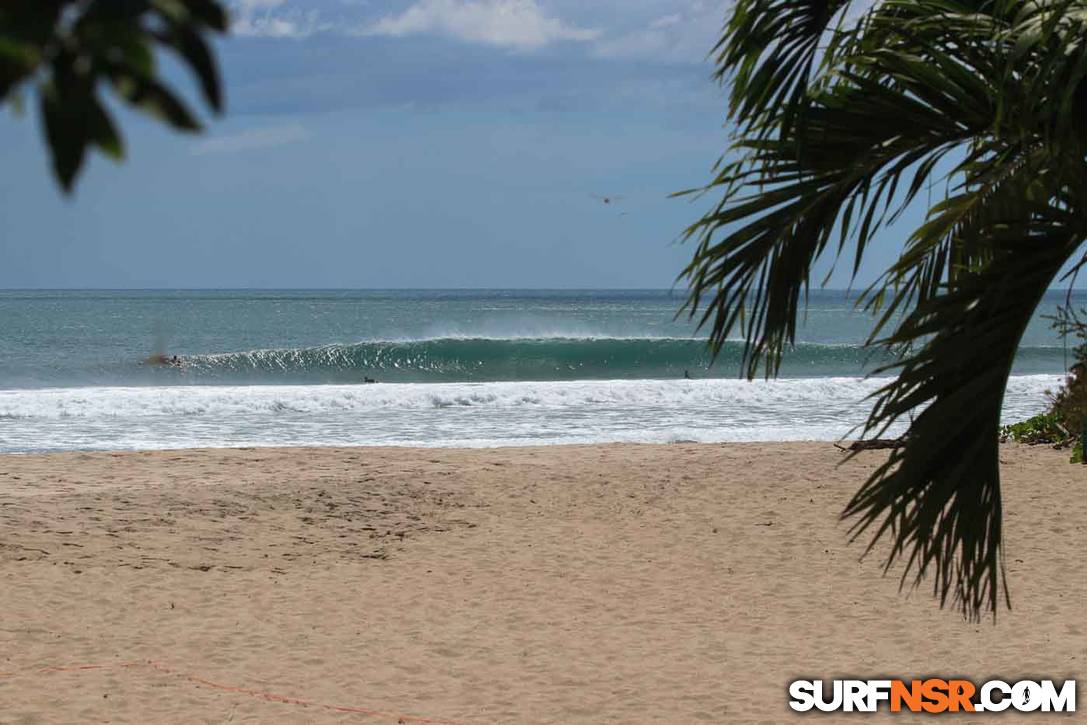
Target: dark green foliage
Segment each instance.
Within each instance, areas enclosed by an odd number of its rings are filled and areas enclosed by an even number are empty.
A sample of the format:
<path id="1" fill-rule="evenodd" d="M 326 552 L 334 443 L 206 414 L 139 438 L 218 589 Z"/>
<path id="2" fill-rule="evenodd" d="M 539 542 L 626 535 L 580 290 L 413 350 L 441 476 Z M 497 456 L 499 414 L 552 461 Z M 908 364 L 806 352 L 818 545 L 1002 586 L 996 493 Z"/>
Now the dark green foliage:
<path id="1" fill-rule="evenodd" d="M 6 0 L 0 3 L 0 99 L 21 105 L 23 87 L 31 88 L 38 95 L 44 130 L 58 183 L 70 192 L 90 146 L 96 147 L 111 158 L 120 159 L 125 155 L 122 138 L 98 92 L 105 85 L 127 103 L 182 131 L 198 131 L 200 122 L 179 97 L 159 79 L 156 57 L 158 47 L 174 52 L 197 76 L 205 102 L 215 111 L 221 111 L 223 102 L 218 71 L 206 35 L 227 30 L 226 12 L 218 0 Z"/>
<path id="2" fill-rule="evenodd" d="M 1087 434 L 1087 323 L 1079 316 L 1087 313 L 1084 309 L 1078 314 L 1070 307 L 1061 307 L 1053 319 L 1053 327 L 1065 338 L 1072 337 L 1079 340 L 1072 352 L 1074 361 L 1062 387 L 1055 394 L 1051 394 L 1051 407 L 1045 414 L 1002 428 L 1001 437 L 1028 444 L 1052 444 L 1057 448 L 1072 447 L 1071 463 L 1082 463 L 1085 438 Z"/>
<path id="3" fill-rule="evenodd" d="M 1053 327 L 1065 338 L 1072 338 L 1076 343 L 1072 351 L 1073 361 L 1070 374 L 1066 379 L 1064 386 L 1053 396 L 1051 411 L 1078 441 L 1077 451 L 1081 461 L 1085 432 L 1087 428 L 1087 321 L 1083 320 L 1087 313 L 1087 309 L 1076 312 L 1072 307 L 1061 307 L 1053 320 Z"/>
<path id="4" fill-rule="evenodd" d="M 997 450 L 1001 403 L 1019 340 L 1043 295 L 1069 261 L 1082 264 L 1087 228 L 1087 80 L 1087 0 L 886 0 L 855 13 L 847 2 L 804 0 L 739 0 L 716 49 L 721 79 L 730 82 L 730 117 L 738 129 L 707 190 L 720 192 L 720 203 L 687 231 L 698 246 L 684 276 L 692 289 L 686 309 L 708 328 L 715 351 L 736 331 L 746 339 L 744 373 L 773 375 L 792 342 L 816 261 L 829 255 L 857 272 L 871 244 L 898 244 L 885 230 L 910 207 L 926 210 L 925 221 L 906 236 L 904 250 L 860 300 L 875 321 L 869 344 L 892 356 L 895 379 L 878 392 L 862 435 L 878 436 L 896 421 L 910 421 L 906 447 L 895 450 L 846 507 L 857 535 L 892 539 L 887 566 L 903 563 L 903 583 L 930 577 L 940 602 L 955 601 L 969 617 L 992 609 L 1005 597 L 1001 560 L 1001 500 Z"/>
<path id="5" fill-rule="evenodd" d="M 1055 413 L 1047 412 L 1017 423 L 1001 427 L 1001 439 L 1008 439 L 1029 445 L 1048 444 L 1059 446 L 1067 444 L 1072 438 L 1070 431 L 1061 424 L 1060 419 Z"/>

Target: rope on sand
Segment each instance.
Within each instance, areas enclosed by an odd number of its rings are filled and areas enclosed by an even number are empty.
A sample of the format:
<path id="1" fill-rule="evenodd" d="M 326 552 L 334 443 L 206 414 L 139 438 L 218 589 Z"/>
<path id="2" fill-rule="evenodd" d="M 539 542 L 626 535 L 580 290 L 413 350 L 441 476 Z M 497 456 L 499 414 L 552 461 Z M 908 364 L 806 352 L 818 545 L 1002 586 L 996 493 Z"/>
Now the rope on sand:
<path id="1" fill-rule="evenodd" d="M 462 725 L 455 721 L 443 719 L 393 713 L 352 706 L 330 704 L 220 683 L 178 670 L 159 662 L 149 661 L 131 661 L 108 664 L 85 664 L 65 666 L 53 666 L 31 669 L 18 672 L 0 672 L 0 679 L 13 678 L 21 676 L 76 672 L 91 670 L 118 669 L 125 670 L 144 668 L 175 676 L 202 687 L 240 694 L 270 702 L 317 708 L 334 712 L 349 713 L 376 718 L 393 719 L 402 724 L 419 723 L 426 725 Z"/>

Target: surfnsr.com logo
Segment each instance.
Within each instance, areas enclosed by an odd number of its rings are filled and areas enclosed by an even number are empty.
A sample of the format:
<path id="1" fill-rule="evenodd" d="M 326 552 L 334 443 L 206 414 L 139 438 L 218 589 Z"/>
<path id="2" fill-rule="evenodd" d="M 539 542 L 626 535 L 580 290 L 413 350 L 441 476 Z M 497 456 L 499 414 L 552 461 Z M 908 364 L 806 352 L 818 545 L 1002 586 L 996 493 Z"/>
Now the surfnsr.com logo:
<path id="1" fill-rule="evenodd" d="M 826 712 L 874 712 L 884 707 L 891 712 L 927 713 L 992 712 L 1011 710 L 1022 712 L 1074 712 L 1076 708 L 1076 680 L 1067 680 L 1059 684 L 1052 680 L 1023 680 L 1012 683 L 999 680 L 990 680 L 979 685 L 967 680 L 930 678 L 923 680 L 886 679 L 882 680 L 796 680 L 789 684 L 789 705 L 794 711 L 805 712 L 816 710 Z"/>

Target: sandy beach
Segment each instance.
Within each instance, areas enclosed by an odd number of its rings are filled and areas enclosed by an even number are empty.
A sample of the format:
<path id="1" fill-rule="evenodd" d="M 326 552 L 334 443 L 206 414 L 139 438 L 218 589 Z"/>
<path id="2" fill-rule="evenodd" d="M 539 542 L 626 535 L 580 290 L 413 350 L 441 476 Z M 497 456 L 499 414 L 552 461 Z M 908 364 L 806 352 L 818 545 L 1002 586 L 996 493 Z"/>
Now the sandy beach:
<path id="1" fill-rule="evenodd" d="M 1087 474 L 1061 451 L 1003 446 L 1008 576 L 1014 609 L 977 625 L 937 606 L 926 590 L 903 595 L 894 576 L 882 577 L 879 550 L 862 562 L 837 514 L 882 454 L 868 453 L 848 463 L 830 443 L 780 444 L 563 446 L 480 450 L 365 448 L 208 450 L 4 456 L 0 478 L 0 723 L 379 722 L 533 723 L 660 722 L 776 723 L 794 719 L 786 704 L 786 683 L 796 677 L 958 675 L 976 680 L 999 677 L 1087 678 L 1087 581 L 1081 561 L 1087 549 Z M 1043 723 L 1058 716 L 1004 714 L 998 721 Z M 857 721 L 855 716 L 815 717 L 819 722 Z"/>

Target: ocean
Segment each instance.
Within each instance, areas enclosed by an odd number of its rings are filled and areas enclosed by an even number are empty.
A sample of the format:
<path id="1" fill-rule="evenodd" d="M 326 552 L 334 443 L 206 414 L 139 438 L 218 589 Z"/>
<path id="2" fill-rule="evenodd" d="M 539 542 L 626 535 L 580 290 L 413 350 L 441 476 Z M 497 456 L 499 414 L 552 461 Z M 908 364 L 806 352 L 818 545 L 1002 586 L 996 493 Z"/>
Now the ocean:
<path id="1" fill-rule="evenodd" d="M 665 290 L 548 291 L 544 290 L 196 290 L 188 291 L 0 291 L 0 452 L 288 445 L 486 446 L 631 441 L 638 442 L 792 440 L 836 440 L 864 421 L 869 405 L 864 399 L 887 381 L 866 376 L 881 362 L 860 346 L 872 323 L 845 292 L 813 291 L 797 346 L 785 358 L 779 380 L 739 380 L 740 342 L 729 342 L 714 363 L 692 321 L 676 315 L 684 294 Z M 1021 419 L 1045 408 L 1045 390 L 1058 387 L 1069 353 L 1045 320 L 1038 316 L 1025 334 L 1004 405 L 1005 420 Z M 1050 315 L 1065 294 L 1051 293 L 1040 313 Z M 148 362 L 156 354 L 179 358 L 176 366 Z"/>

